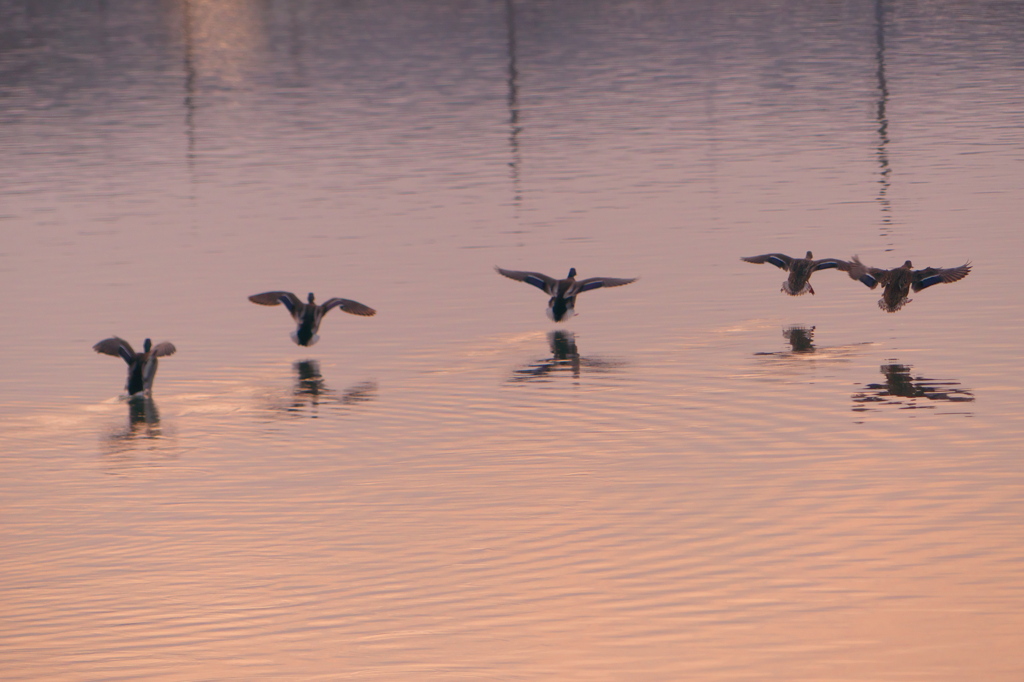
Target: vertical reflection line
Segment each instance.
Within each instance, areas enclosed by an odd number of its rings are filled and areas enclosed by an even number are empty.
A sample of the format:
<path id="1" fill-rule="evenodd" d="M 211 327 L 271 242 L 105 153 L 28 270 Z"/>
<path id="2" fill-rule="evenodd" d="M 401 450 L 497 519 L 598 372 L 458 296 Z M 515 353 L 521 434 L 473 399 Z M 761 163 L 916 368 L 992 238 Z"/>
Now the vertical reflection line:
<path id="1" fill-rule="evenodd" d="M 302 60 L 303 32 L 295 2 L 290 2 L 288 6 L 289 24 L 289 54 L 291 58 L 295 76 L 301 80 L 304 75 Z"/>
<path id="2" fill-rule="evenodd" d="M 889 162 L 887 146 L 889 142 L 888 129 L 888 121 L 886 109 L 889 97 L 885 69 L 885 0 L 875 0 L 876 35 L 876 52 L 878 91 L 878 100 L 876 110 L 879 140 L 877 148 L 877 157 L 880 167 L 879 190 L 877 199 L 882 211 L 882 226 L 879 233 L 884 239 L 892 239 L 892 219 L 891 204 L 888 194 L 891 182 L 891 168 Z M 893 251 L 891 240 L 887 244 L 886 251 Z"/>
<path id="3" fill-rule="evenodd" d="M 518 75 L 516 57 L 516 40 L 514 0 L 506 0 L 506 13 L 507 35 L 509 65 L 508 72 L 508 104 L 510 115 L 509 121 L 510 131 L 509 140 L 511 151 L 510 174 L 513 184 L 513 201 L 517 211 L 521 205 L 522 197 L 520 182 L 520 169 L 521 161 L 519 148 L 518 135 L 522 129 L 519 123 L 519 111 L 517 79 Z"/>
<path id="4" fill-rule="evenodd" d="M 103 0 L 98 0 L 96 4 L 97 36 L 99 47 L 105 73 L 114 72 L 113 62 L 115 58 L 111 49 L 110 38 L 110 23 L 107 3 Z M 96 132 L 101 144 L 101 149 L 108 167 L 114 167 L 116 163 L 114 151 L 115 145 L 112 140 L 113 128 L 104 125 Z M 107 188 L 107 198 L 112 197 L 116 194 L 114 178 L 112 173 L 101 185 Z"/>
<path id="5" fill-rule="evenodd" d="M 713 220 L 717 220 L 722 214 L 719 203 L 720 193 L 718 168 L 720 155 L 719 132 L 717 117 L 716 97 L 717 93 L 716 86 L 718 78 L 716 43 L 716 19 L 714 3 L 709 3 L 707 11 L 707 29 L 703 36 L 706 41 L 706 48 L 703 56 L 707 59 L 705 96 L 704 100 L 707 129 L 707 163 L 712 204 L 711 204 Z M 723 229 L 719 226 L 711 229 Z"/>
<path id="6" fill-rule="evenodd" d="M 196 145 L 195 122 L 195 108 L 196 70 L 194 60 L 194 36 L 191 0 L 183 0 L 182 22 L 183 20 L 185 93 L 184 101 L 185 111 L 185 131 L 187 140 L 186 161 L 191 183 L 195 186 L 195 167 Z"/>

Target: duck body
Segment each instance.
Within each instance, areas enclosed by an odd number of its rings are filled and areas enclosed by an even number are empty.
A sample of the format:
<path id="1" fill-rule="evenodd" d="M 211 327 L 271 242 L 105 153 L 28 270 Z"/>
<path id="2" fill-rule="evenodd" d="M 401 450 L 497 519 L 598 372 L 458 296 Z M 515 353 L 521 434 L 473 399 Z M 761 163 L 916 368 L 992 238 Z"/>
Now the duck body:
<path id="1" fill-rule="evenodd" d="M 860 281 L 871 289 L 881 285 L 884 291 L 878 302 L 879 307 L 886 312 L 897 312 L 910 302 L 909 292 L 918 292 L 935 284 L 955 282 L 967 276 L 972 268 L 969 262 L 955 268 L 928 268 L 917 270 L 913 269 L 912 261 L 908 260 L 901 266 L 889 270 L 865 266 L 855 255 L 851 261 L 850 277 Z"/>
<path id="2" fill-rule="evenodd" d="M 561 322 L 569 319 L 575 315 L 576 297 L 581 293 L 599 288 L 621 286 L 636 281 L 636 278 L 618 278 L 598 277 L 576 280 L 576 268 L 571 268 L 566 279 L 556 279 L 538 272 L 508 270 L 496 267 L 498 273 L 511 279 L 527 283 L 540 289 L 550 296 L 546 313 L 553 322 Z"/>
<path id="3" fill-rule="evenodd" d="M 290 310 L 297 324 L 297 329 L 290 334 L 293 341 L 300 346 L 313 346 L 319 339 L 318 330 L 325 311 L 320 310 L 320 306 L 301 304 L 296 310 Z"/>
<path id="4" fill-rule="evenodd" d="M 331 309 L 338 308 L 348 313 L 363 316 L 372 316 L 377 313 L 374 309 L 355 301 L 342 298 L 330 298 L 322 304 L 316 304 L 313 293 L 308 294 L 307 302 L 303 302 L 294 293 L 283 291 L 273 291 L 249 296 L 249 300 L 260 305 L 272 306 L 284 304 L 297 326 L 291 337 L 296 344 L 302 346 L 313 346 L 319 339 L 318 330 L 324 316 Z"/>
<path id="5" fill-rule="evenodd" d="M 741 258 L 743 261 L 756 264 L 769 263 L 781 269 L 789 272 L 789 276 L 782 286 L 781 291 L 792 296 L 798 296 L 806 293 L 815 294 L 809 280 L 812 274 L 818 270 L 831 269 L 838 269 L 844 271 L 850 271 L 850 262 L 834 258 L 814 259 L 810 250 L 804 258 L 796 258 L 780 253 L 773 253 Z"/>
<path id="6" fill-rule="evenodd" d="M 129 343 L 119 337 L 114 336 L 96 343 L 92 348 L 96 352 L 122 358 L 128 364 L 128 370 L 125 389 L 129 396 L 150 395 L 158 366 L 158 357 L 173 355 L 177 350 L 171 342 L 163 342 L 154 346 L 149 338 L 145 339 L 143 352 L 139 353 L 135 352 Z"/>

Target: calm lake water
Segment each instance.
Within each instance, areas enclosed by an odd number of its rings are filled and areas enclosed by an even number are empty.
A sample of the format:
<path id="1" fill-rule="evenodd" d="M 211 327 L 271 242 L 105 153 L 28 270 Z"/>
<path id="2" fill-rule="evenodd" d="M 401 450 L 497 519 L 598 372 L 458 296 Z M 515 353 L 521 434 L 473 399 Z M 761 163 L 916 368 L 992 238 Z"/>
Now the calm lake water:
<path id="1" fill-rule="evenodd" d="M 1024 290 L 1019 281 L 1024 192 L 1024 12 L 1017 2 L 741 2 L 185 0 L 0 1 L 0 285 L 6 293 L 0 332 L 0 669 L 5 680 L 373 679 L 378 680 L 1019 680 L 1024 678 Z M 814 275 L 815 296 L 788 297 L 779 290 L 786 273 L 739 257 L 804 251 L 881 266 L 952 267 L 972 261 L 969 278 L 919 291 L 901 312 L 883 313 L 874 292 L 831 269 Z M 314 348 L 294 346 L 286 310 L 249 304 L 247 295 L 276 289 L 355 299 L 379 310 L 375 318 L 329 313 Z M 545 294 L 495 274 L 493 268 L 640 278 L 633 285 L 581 294 L 577 317 L 556 326 L 545 317 Z M 179 352 L 162 360 L 151 401 L 123 399 L 125 363 L 90 349 L 108 336 L 174 342 Z"/>

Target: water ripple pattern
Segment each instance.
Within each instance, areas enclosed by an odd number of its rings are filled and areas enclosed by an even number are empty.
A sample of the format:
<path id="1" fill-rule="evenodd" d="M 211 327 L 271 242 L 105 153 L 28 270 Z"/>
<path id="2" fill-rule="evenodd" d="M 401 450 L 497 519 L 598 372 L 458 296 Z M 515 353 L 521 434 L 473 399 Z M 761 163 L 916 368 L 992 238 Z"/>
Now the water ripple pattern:
<path id="1" fill-rule="evenodd" d="M 1020 252 L 1024 16 L 1013 3 L 892 2 L 782 3 L 534 0 L 338 3 L 309 0 L 211 0 L 54 2 L 0 4 L 0 285 L 6 294 L 0 338 L 0 669 L 5 680 L 767 680 L 1021 680 L 1024 621 L 1024 428 Z M 972 261 L 970 277 L 930 289 L 893 315 L 878 310 L 876 292 L 834 269 L 814 274 L 814 296 L 779 292 L 785 273 L 740 262 L 741 255 L 807 252 L 892 269 L 907 259 L 944 268 Z M 632 285 L 586 293 L 567 324 L 549 323 L 540 296 L 495 274 L 493 268 L 638 277 Z M 252 292 L 276 290 L 355 299 L 379 311 L 373 318 L 328 313 L 313 348 L 292 344 L 290 317 L 249 303 Z M 175 342 L 147 399 L 124 399 L 124 364 L 90 349 L 109 336 Z"/>

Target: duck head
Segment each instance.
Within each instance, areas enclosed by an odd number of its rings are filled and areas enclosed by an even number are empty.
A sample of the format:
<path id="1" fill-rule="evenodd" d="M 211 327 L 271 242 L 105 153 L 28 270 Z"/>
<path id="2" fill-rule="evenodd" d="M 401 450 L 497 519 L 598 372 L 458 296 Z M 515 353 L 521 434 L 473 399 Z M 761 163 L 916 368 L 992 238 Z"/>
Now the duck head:
<path id="1" fill-rule="evenodd" d="M 811 250 L 807 251 L 805 258 L 809 260 L 813 260 L 813 255 Z"/>
<path id="2" fill-rule="evenodd" d="M 567 278 L 575 278 L 577 273 L 576 272 L 576 268 L 572 267 L 569 272 Z"/>
<path id="3" fill-rule="evenodd" d="M 146 338 L 144 342 L 144 351 L 145 353 L 149 353 L 152 347 L 151 339 L 150 338 Z"/>
<path id="4" fill-rule="evenodd" d="M 314 295 L 311 291 L 309 294 L 308 292 L 308 304 L 312 305 L 313 303 L 314 305 Z"/>

